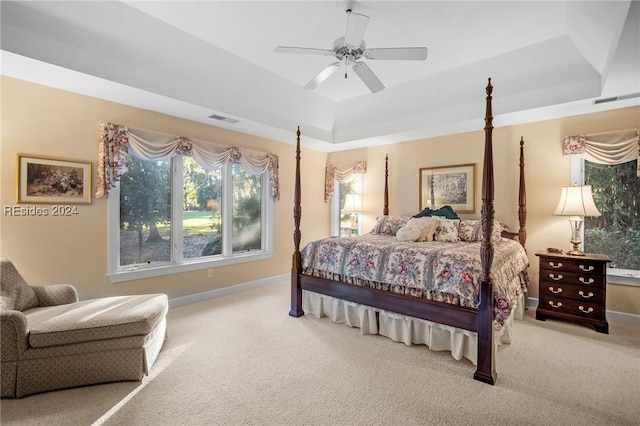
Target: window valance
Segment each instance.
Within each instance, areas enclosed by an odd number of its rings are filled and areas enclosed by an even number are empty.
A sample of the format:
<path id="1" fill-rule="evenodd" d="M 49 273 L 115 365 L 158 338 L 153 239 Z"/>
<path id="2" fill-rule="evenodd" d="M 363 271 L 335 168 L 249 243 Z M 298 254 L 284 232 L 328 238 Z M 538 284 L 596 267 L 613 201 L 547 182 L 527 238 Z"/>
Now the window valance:
<path id="1" fill-rule="evenodd" d="M 324 199 L 326 203 L 331 197 L 334 191 L 334 185 L 336 180 L 341 183 L 349 181 L 352 176 L 357 173 L 362 174 L 366 173 L 366 161 L 359 161 L 354 163 L 340 166 L 332 164 L 326 166 L 325 177 L 325 190 Z"/>
<path id="2" fill-rule="evenodd" d="M 229 162 L 241 164 L 248 173 L 257 175 L 269 170 L 271 194 L 274 200 L 279 200 L 279 164 L 277 155 L 222 145 L 204 141 L 194 140 L 185 137 L 169 135 L 145 130 L 132 128 L 114 123 L 106 123 L 101 126 L 96 198 L 104 196 L 113 188 L 127 170 L 127 160 L 130 153 L 148 160 L 167 160 L 178 154 L 192 157 L 201 166 L 206 169 L 217 168 Z"/>
<path id="3" fill-rule="evenodd" d="M 563 155 L 579 155 L 589 161 L 602 164 L 619 164 L 631 161 L 638 160 L 637 167 L 637 174 L 640 178 L 640 129 L 628 129 L 624 130 L 584 135 L 566 136 L 563 141 Z"/>

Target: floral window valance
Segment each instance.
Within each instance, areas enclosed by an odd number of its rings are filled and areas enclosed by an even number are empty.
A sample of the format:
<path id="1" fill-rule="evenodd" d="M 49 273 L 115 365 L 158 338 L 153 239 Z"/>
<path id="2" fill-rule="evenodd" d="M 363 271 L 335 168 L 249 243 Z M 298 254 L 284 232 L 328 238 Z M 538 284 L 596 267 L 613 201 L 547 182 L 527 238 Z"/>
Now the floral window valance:
<path id="1" fill-rule="evenodd" d="M 279 200 L 279 170 L 278 155 L 249 150 L 181 137 L 153 132 L 146 130 L 136 129 L 113 123 L 106 123 L 101 126 L 99 150 L 99 157 L 96 198 L 104 196 L 113 188 L 127 170 L 127 161 L 130 152 L 146 160 L 167 160 L 178 154 L 192 157 L 202 167 L 208 169 L 217 168 L 229 162 L 241 164 L 248 173 L 256 175 L 269 171 L 271 194 L 274 200 Z"/>
<path id="2" fill-rule="evenodd" d="M 359 161 L 348 165 L 338 166 L 331 164 L 326 166 L 325 177 L 325 191 L 324 198 L 325 202 L 328 202 L 334 191 L 334 185 L 336 180 L 341 183 L 349 181 L 354 174 L 362 174 L 366 173 L 366 161 Z"/>
<path id="3" fill-rule="evenodd" d="M 563 155 L 579 155 L 589 161 L 602 164 L 619 164 L 631 161 L 638 160 L 637 165 L 637 174 L 640 178 L 640 129 L 629 129 L 619 131 L 582 135 L 566 136 L 563 141 Z"/>

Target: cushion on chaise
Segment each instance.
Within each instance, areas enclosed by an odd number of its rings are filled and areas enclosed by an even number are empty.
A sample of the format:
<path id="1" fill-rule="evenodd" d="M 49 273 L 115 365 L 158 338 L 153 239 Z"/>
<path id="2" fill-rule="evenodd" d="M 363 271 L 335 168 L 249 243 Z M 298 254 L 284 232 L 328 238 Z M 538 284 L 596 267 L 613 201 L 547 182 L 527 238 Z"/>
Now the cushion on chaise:
<path id="1" fill-rule="evenodd" d="M 149 334 L 165 316 L 168 308 L 168 302 L 166 294 L 150 294 L 146 295 L 109 297 L 80 301 L 76 303 L 42 308 L 33 308 L 23 312 L 27 316 L 29 327 L 29 346 L 37 348 L 141 335 Z"/>

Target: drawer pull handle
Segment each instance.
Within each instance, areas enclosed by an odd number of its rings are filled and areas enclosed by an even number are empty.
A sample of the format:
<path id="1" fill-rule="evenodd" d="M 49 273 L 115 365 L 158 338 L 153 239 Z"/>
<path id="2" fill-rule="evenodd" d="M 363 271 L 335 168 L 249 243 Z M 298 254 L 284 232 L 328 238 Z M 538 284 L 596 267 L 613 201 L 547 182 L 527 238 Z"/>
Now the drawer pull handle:
<path id="1" fill-rule="evenodd" d="M 584 307 L 583 306 L 579 306 L 580 312 L 581 310 L 584 314 L 585 313 L 589 314 L 593 312 L 593 308 L 591 307 L 587 308 L 589 309 L 584 309 Z"/>
<path id="2" fill-rule="evenodd" d="M 557 278 L 555 275 L 556 274 L 550 273 L 549 276 L 552 279 L 556 281 L 558 281 L 563 279 L 563 275 L 562 274 L 558 274 Z"/>
<path id="3" fill-rule="evenodd" d="M 586 296 L 582 290 L 580 292 L 579 290 L 579 295 L 582 296 L 582 297 L 587 299 L 593 297 L 594 294 L 591 292 L 589 292 Z"/>
<path id="4" fill-rule="evenodd" d="M 579 269 L 583 270 L 581 271 L 589 272 L 594 270 L 594 267 L 591 265 L 586 266 L 582 265 L 579 265 Z"/>
<path id="5" fill-rule="evenodd" d="M 552 261 L 550 261 L 549 264 L 550 267 L 557 269 L 562 267 L 564 265 L 560 262 L 556 263 Z"/>
<path id="6" fill-rule="evenodd" d="M 586 284 L 588 285 L 593 283 L 595 280 L 592 278 L 590 278 L 587 280 L 586 281 L 584 277 L 580 277 L 579 280 L 581 283 Z"/>
<path id="7" fill-rule="evenodd" d="M 562 307 L 562 302 L 559 302 L 556 304 L 555 305 L 553 301 L 549 301 L 549 305 L 556 309 Z"/>
<path id="8" fill-rule="evenodd" d="M 558 288 L 557 290 L 553 289 L 555 288 L 550 286 L 549 289 L 549 291 L 555 294 L 558 294 L 562 292 L 563 291 L 562 288 Z"/>

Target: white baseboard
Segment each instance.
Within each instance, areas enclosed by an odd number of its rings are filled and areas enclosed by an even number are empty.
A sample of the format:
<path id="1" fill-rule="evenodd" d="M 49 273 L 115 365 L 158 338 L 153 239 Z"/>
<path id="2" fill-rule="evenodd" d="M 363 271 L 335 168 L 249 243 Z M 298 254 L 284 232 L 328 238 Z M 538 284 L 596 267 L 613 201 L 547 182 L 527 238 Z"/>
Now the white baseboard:
<path id="1" fill-rule="evenodd" d="M 175 298 L 169 300 L 169 307 L 172 308 L 202 301 L 231 294 L 261 287 L 279 282 L 289 279 L 290 273 L 281 275 L 244 283 L 239 284 L 190 295 L 183 296 Z"/>
<path id="2" fill-rule="evenodd" d="M 640 315 L 627 313 L 623 312 L 608 310 L 607 309 L 606 314 L 607 320 L 612 321 L 619 322 L 636 325 L 640 326 Z M 527 298 L 527 306 L 532 307 L 537 307 L 538 303 L 538 298 Z"/>

